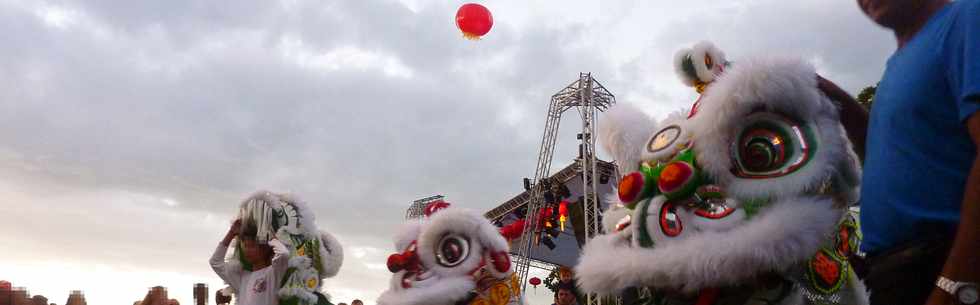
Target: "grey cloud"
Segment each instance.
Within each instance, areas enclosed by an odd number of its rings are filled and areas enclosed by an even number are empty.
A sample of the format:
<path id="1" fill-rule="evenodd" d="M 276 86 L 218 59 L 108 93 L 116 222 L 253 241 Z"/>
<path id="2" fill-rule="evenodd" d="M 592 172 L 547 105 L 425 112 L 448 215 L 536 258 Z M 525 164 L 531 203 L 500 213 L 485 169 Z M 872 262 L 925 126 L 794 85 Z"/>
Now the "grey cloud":
<path id="1" fill-rule="evenodd" d="M 404 59 L 416 73 L 413 79 L 384 78 L 369 70 L 310 71 L 287 61 L 260 33 L 224 35 L 221 29 L 204 28 L 201 35 L 227 40 L 176 45 L 164 35 L 141 35 L 140 26 L 170 31 L 167 20 L 150 18 L 145 24 L 116 20 L 116 14 L 131 15 L 136 12 L 100 12 L 98 6 L 83 9 L 96 26 L 107 26 L 115 39 L 105 40 L 94 37 L 84 27 L 58 30 L 45 27 L 39 20 L 18 15 L 22 35 L 34 37 L 13 46 L 31 56 L 6 57 L 4 65 L 16 69 L 10 75 L 4 105 L 8 109 L 2 125 L 7 147 L 27 157 L 19 161 L 43 168 L 64 183 L 82 184 L 95 188 L 121 188 L 173 197 L 186 204 L 180 207 L 221 213 L 256 188 L 294 191 L 315 205 L 322 221 L 346 234 L 389 235 L 409 199 L 435 193 L 445 193 L 472 207 L 487 208 L 519 191 L 519 177 L 528 176 L 536 156 L 540 120 L 549 96 L 575 76 L 577 59 L 596 57 L 579 45 L 576 51 L 562 47 L 561 37 L 576 37 L 581 30 L 533 32 L 508 43 L 462 41 L 451 24 L 425 26 L 442 29 L 453 47 L 428 46 L 428 60 L 399 54 L 399 44 L 374 46 Z M 512 127 L 500 121 L 499 100 L 514 100 L 532 119 Z M 465 67 L 497 53 L 511 53 L 515 62 L 474 72 Z M 42 73 L 44 86 L 39 94 L 28 93 L 31 73 Z M 406 35 L 378 30 L 377 34 L 399 39 Z M 322 42 L 319 51 L 343 44 Z M 342 19 L 377 20 L 354 14 Z M 473 50 L 474 55 L 458 55 L 464 49 Z M 535 65 L 553 68 L 522 70 Z M 486 49 L 475 49 L 473 44 L 485 43 Z M 30 134 L 23 132 L 23 126 L 32 126 Z M 521 135 L 533 127 L 532 137 Z M 358 23 L 346 24 L 361 31 Z M 438 19 L 427 15 L 417 20 Z M 494 77 L 499 70 L 511 71 Z M 188 22 L 178 18 L 169 22 Z M 452 71 L 454 65 L 465 69 Z"/>
<path id="2" fill-rule="evenodd" d="M 852 92 L 876 80 L 892 44 L 889 36 L 866 21 L 853 5 L 813 0 L 792 3 L 764 0 L 723 5 L 692 4 L 678 10 L 700 12 L 691 16 L 674 16 L 630 2 L 628 6 L 600 8 L 601 21 L 524 27 L 499 22 L 487 38 L 477 42 L 463 41 L 451 21 L 456 5 L 436 0 L 413 12 L 395 1 L 238 1 L 234 3 L 187 1 L 78 1 L 42 2 L 78 12 L 80 22 L 55 29 L 34 16 L 34 2 L 0 2 L 0 31 L 6 39 L 0 54 L 0 179 L 21 186 L 15 192 L 39 208 L 10 213 L 20 216 L 4 227 L 4 236 L 37 236 L 28 242 L 34 249 L 68 253 L 77 246 L 79 259 L 124 261 L 136 265 L 149 256 L 170 269 L 199 272 L 201 251 L 209 252 L 236 203 L 257 188 L 294 192 L 310 202 L 318 216 L 318 223 L 352 246 L 391 250 L 389 241 L 411 199 L 442 192 L 459 205 L 485 210 L 519 192 L 520 178 L 533 175 L 548 98 L 583 72 L 590 72 L 623 102 L 637 103 L 659 116 L 690 104 L 693 93 L 674 78 L 671 60 L 674 50 L 702 39 L 714 40 L 733 60 L 757 54 L 796 53 L 818 59 L 822 69 Z M 281 52 L 288 41 L 299 41 L 310 54 L 323 54 L 347 47 L 377 55 L 364 67 L 343 67 L 335 70 L 303 66 Z M 609 28 L 622 29 L 658 14 L 671 21 L 657 28 L 632 28 L 641 50 L 635 58 L 610 58 L 610 45 L 600 44 Z M 366 265 L 383 262 L 386 251 L 352 260 L 335 283 L 355 283 L 377 288 L 375 281 L 388 275 Z M 55 213 L 42 221 L 30 220 L 46 210 L 99 211 L 109 217 L 146 213 L 164 233 L 140 231 L 138 220 L 105 224 L 95 216 L 76 217 Z M 144 194 L 152 198 L 174 198 L 180 206 L 145 210 L 98 202 L 119 195 L 106 190 Z M 554 168 L 562 167 L 575 156 L 576 113 L 570 112 L 564 122 Z M 411 71 L 411 78 L 386 75 L 378 61 L 389 57 Z M 147 233 L 158 233 L 167 248 L 141 239 Z M 547 19 L 549 13 L 529 12 L 533 18 Z M 14 204 L 0 201 L 0 209 L 14 210 Z M 91 229 L 66 235 L 79 225 Z M 146 252 L 165 248 L 159 258 Z M 157 204 L 138 200 L 135 205 Z"/>
<path id="3" fill-rule="evenodd" d="M 875 82 L 880 76 L 887 58 L 894 49 L 894 42 L 890 34 L 870 22 L 860 11 L 854 2 L 830 3 L 823 1 L 800 1 L 791 5 L 778 1 L 764 0 L 747 2 L 707 13 L 703 18 L 692 18 L 671 24 L 669 31 L 663 31 L 658 40 L 664 41 L 692 43 L 703 39 L 711 40 L 726 52 L 730 60 L 737 61 L 739 57 L 766 55 L 797 55 L 815 60 L 820 72 L 831 74 L 827 76 L 855 94 L 862 88 Z"/>

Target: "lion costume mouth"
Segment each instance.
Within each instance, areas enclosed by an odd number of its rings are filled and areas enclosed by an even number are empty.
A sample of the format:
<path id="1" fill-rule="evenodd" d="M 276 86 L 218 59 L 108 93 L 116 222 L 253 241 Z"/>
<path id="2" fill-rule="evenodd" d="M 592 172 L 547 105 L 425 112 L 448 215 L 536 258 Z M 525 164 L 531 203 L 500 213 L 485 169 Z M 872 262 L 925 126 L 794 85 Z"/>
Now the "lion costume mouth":
<path id="1" fill-rule="evenodd" d="M 668 247 L 643 247 L 632 241 L 631 235 L 624 232 L 597 237 L 587 244 L 575 273 L 579 284 L 584 290 L 604 294 L 613 294 L 630 287 L 648 287 L 673 289 L 690 292 L 706 288 L 737 284 L 741 281 L 771 271 L 781 271 L 797 262 L 805 260 L 818 250 L 826 237 L 823 233 L 832 231 L 842 215 L 842 210 L 833 208 L 830 199 L 811 197 L 796 197 L 773 202 L 750 221 L 724 231 L 702 231 L 693 233 L 685 238 L 671 241 Z M 635 216 L 632 225 L 638 225 Z"/>
<path id="2" fill-rule="evenodd" d="M 411 272 L 406 272 L 402 278 L 401 284 L 402 288 L 408 289 L 411 288 L 423 288 L 429 286 L 431 283 L 436 281 L 434 277 L 432 272 L 428 271 L 424 271 L 419 273 Z"/>
<path id="3" fill-rule="evenodd" d="M 462 277 L 440 278 L 435 276 L 431 276 L 422 281 L 412 281 L 411 288 L 403 288 L 391 289 L 382 293 L 378 300 L 378 304 L 395 305 L 422 305 L 426 304 L 441 305 L 448 305 L 455 304 L 458 300 L 462 300 L 468 298 L 469 293 L 474 290 L 475 285 L 472 279 L 468 277 Z M 405 278 L 405 273 L 400 275 L 392 278 L 398 280 L 398 285 L 391 285 L 394 287 L 401 287 L 402 281 Z M 408 272 L 400 271 L 404 273 Z"/>

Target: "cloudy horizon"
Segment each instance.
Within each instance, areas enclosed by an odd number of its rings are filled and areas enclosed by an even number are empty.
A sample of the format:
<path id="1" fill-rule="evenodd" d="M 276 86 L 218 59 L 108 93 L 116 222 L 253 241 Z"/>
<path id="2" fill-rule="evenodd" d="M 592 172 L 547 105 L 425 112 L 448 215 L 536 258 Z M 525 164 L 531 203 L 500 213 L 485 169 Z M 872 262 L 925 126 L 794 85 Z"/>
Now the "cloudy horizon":
<path id="1" fill-rule="evenodd" d="M 90 305 L 129 304 L 142 298 L 148 286 L 164 285 L 176 299 L 190 305 L 192 283 L 208 283 L 211 294 L 223 285 L 206 264 L 241 199 L 260 189 L 293 193 L 311 203 L 319 227 L 336 235 L 345 247 L 346 261 L 339 274 L 323 285 L 335 303 L 359 298 L 372 305 L 390 277 L 384 261 L 393 250 L 390 240 L 412 200 L 440 193 L 459 206 L 486 211 L 521 191 L 521 178 L 533 176 L 549 97 L 587 71 L 623 102 L 637 105 L 658 119 L 691 103 L 696 94 L 675 78 L 671 64 L 673 52 L 702 40 L 714 41 L 731 60 L 760 55 L 795 55 L 811 61 L 821 73 L 853 94 L 877 81 L 895 45 L 892 36 L 863 17 L 854 1 L 710 0 L 666 3 L 643 1 L 480 1 L 493 12 L 494 27 L 481 41 L 464 40 L 452 22 L 456 9 L 466 1 L 400 0 L 167 1 L 77 0 L 0 0 L 0 33 L 6 39 L 0 51 L 0 245 L 0 277 L 62 305 L 70 290 L 84 290 Z M 576 123 L 564 119 L 552 169 L 564 167 L 575 157 Z M 550 302 L 544 287 L 528 293 L 534 305 Z"/>

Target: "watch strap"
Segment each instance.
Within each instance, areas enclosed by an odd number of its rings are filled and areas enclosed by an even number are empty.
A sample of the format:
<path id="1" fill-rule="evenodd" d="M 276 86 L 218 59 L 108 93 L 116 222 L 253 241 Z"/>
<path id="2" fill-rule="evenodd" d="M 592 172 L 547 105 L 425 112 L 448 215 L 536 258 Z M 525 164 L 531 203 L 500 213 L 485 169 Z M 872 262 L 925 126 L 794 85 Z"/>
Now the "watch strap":
<path id="1" fill-rule="evenodd" d="M 962 297 L 958 294 L 960 289 L 966 287 L 973 287 L 975 295 L 978 285 L 976 283 L 966 282 L 960 282 L 954 281 L 950 279 L 940 275 L 935 282 L 936 286 L 950 294 L 953 297 L 957 304 L 964 304 Z M 974 295 L 973 300 L 966 305 L 973 305 L 978 303 Z"/>
<path id="2" fill-rule="evenodd" d="M 957 286 L 957 282 L 956 282 L 945 277 L 940 275 L 937 279 L 935 284 L 939 288 L 952 295 L 955 295 Z"/>

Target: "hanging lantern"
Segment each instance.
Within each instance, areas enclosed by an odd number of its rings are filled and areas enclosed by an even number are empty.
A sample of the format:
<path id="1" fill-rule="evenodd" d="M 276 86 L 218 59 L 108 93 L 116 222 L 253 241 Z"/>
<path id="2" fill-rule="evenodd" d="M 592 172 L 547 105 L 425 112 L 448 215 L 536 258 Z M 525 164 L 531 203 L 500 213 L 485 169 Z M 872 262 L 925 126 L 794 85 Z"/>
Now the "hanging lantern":
<path id="1" fill-rule="evenodd" d="M 500 229 L 501 236 L 504 236 L 506 240 L 510 241 L 521 237 L 526 223 L 526 219 L 520 219 Z"/>
<path id="2" fill-rule="evenodd" d="M 543 208 L 539 210 L 538 223 L 537 232 L 541 232 L 543 230 L 549 229 L 554 227 L 553 223 L 554 209 L 553 207 L 546 207 L 548 208 Z"/>
<path id="3" fill-rule="evenodd" d="M 462 32 L 465 38 L 473 40 L 478 40 L 482 36 L 489 32 L 493 24 L 493 19 L 489 10 L 485 7 L 479 4 L 472 3 L 468 3 L 461 6 L 458 10 L 456 16 L 456 25 Z"/>
<path id="4" fill-rule="evenodd" d="M 568 202 L 566 201 L 561 201 L 558 209 L 559 219 L 561 231 L 565 231 L 565 222 L 567 221 L 568 213 L 568 207 L 567 209 Z"/>
<path id="5" fill-rule="evenodd" d="M 529 283 L 534 287 L 536 293 L 536 286 L 541 284 L 542 282 L 540 278 L 536 277 L 531 277 L 533 278 L 529 279 Z"/>

